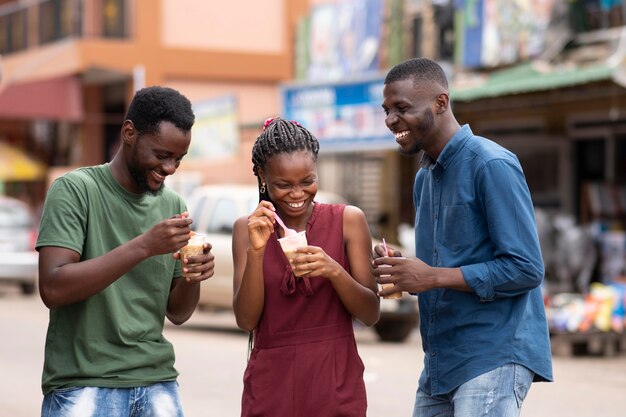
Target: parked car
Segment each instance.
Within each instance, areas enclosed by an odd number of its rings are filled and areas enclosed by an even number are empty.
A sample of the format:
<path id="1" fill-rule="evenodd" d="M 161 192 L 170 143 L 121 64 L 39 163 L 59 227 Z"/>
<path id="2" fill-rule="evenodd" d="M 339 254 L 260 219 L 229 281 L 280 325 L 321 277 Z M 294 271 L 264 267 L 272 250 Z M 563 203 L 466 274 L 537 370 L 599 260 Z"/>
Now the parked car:
<path id="1" fill-rule="evenodd" d="M 5 196 L 0 196 L 0 281 L 19 284 L 24 294 L 32 294 L 35 290 L 38 277 L 38 255 L 34 248 L 37 234 L 35 221 L 28 205 L 17 199 Z"/>
<path id="2" fill-rule="evenodd" d="M 233 285 L 232 238 L 232 228 L 236 219 L 252 212 L 258 203 L 258 191 L 255 186 L 243 185 L 209 185 L 196 188 L 187 200 L 190 215 L 193 220 L 192 230 L 206 235 L 207 239 L 213 246 L 212 252 L 215 256 L 215 273 L 213 277 L 202 284 L 199 304 L 199 308 L 210 310 L 232 310 Z M 381 318 L 374 328 L 381 340 L 399 342 L 405 340 L 418 322 L 417 302 L 415 297 L 406 294 L 400 299 L 381 299 Z M 336 194 L 320 191 L 316 195 L 316 201 L 328 203 L 345 203 L 344 199 Z"/>

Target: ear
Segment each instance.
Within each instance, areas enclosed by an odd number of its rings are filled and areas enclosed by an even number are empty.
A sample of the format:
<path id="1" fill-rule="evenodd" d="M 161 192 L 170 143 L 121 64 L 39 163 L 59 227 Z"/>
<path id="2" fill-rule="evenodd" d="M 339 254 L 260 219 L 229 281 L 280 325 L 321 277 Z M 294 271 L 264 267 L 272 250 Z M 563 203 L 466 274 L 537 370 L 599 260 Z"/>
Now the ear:
<path id="1" fill-rule="evenodd" d="M 448 110 L 449 106 L 449 95 L 447 91 L 446 91 L 439 93 L 435 100 L 435 110 L 438 115 L 445 113 Z"/>
<path id="2" fill-rule="evenodd" d="M 137 131 L 132 121 L 126 119 L 123 123 L 121 130 L 121 138 L 124 143 L 128 145 L 134 144 L 137 138 Z"/>

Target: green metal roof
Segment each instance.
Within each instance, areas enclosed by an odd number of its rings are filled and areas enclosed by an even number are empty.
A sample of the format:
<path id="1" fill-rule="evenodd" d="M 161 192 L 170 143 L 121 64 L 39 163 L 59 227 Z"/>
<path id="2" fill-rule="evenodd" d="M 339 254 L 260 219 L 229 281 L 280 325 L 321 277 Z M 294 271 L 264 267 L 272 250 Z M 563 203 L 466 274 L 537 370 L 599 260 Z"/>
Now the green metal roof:
<path id="1" fill-rule="evenodd" d="M 525 63 L 489 74 L 484 83 L 477 86 L 463 89 L 451 88 L 451 101 L 471 101 L 484 98 L 561 88 L 579 84 L 610 79 L 614 70 L 605 62 L 596 64 L 582 67 L 571 67 L 557 68 L 549 72 L 542 72 L 535 69 L 531 63 Z"/>

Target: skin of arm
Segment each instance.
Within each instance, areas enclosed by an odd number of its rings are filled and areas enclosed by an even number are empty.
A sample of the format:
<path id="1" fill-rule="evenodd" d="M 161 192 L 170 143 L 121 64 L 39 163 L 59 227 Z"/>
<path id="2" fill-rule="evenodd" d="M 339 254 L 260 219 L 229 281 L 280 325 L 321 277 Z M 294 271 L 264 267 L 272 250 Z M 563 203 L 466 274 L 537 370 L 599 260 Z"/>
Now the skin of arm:
<path id="1" fill-rule="evenodd" d="M 142 261 L 152 256 L 175 252 L 186 244 L 189 238 L 191 220 L 182 214 L 160 222 L 145 233 L 131 240 L 96 258 L 80 261 L 80 255 L 75 251 L 65 248 L 49 246 L 40 248 L 39 255 L 39 288 L 42 300 L 48 308 L 55 308 L 85 300 L 103 290 Z M 91 278 L 85 281 L 85 275 Z"/>
<path id="2" fill-rule="evenodd" d="M 433 267 L 429 266 L 417 258 L 408 258 L 402 257 L 400 252 L 388 246 L 389 256 L 385 257 L 382 245 L 376 245 L 374 252 L 375 259 L 373 263 L 376 280 L 379 284 L 394 284 L 394 287 L 385 289 L 379 292 L 379 296 L 385 296 L 400 291 L 404 291 L 414 293 L 422 292 L 437 288 L 445 288 L 468 292 L 472 291 L 465 281 L 460 268 L 447 268 Z M 382 264 L 390 266 L 386 268 L 377 268 Z"/>
<path id="3" fill-rule="evenodd" d="M 196 309 L 199 300 L 200 292 L 200 283 L 214 275 L 214 255 L 209 252 L 213 247 L 205 242 L 203 255 L 189 257 L 183 266 L 183 273 L 192 272 L 200 272 L 201 276 L 173 279 L 167 306 L 166 315 L 173 324 L 179 325 L 187 321 Z M 174 259 L 180 259 L 180 253 L 173 253 Z M 199 264 L 188 267 L 187 264 Z"/>
<path id="4" fill-rule="evenodd" d="M 371 326 L 377 322 L 380 316 L 379 299 L 376 294 L 377 286 L 372 273 L 371 262 L 371 237 L 365 216 L 361 210 L 353 206 L 346 206 L 343 216 L 343 233 L 352 276 L 340 265 L 320 248 L 315 246 L 309 246 L 301 248 L 296 251 L 301 254 L 294 259 L 294 270 L 310 270 L 310 276 L 321 276 L 329 279 L 344 305 L 353 317 L 357 319 L 367 326 Z"/>
<path id="5" fill-rule="evenodd" d="M 235 222 L 233 230 L 233 248 L 232 246 L 234 268 L 233 287 L 233 308 L 238 326 L 243 330 L 250 331 L 256 328 L 264 307 L 263 258 L 267 241 L 274 230 L 274 209 L 271 203 L 262 200 L 255 210 L 249 217 L 240 218 Z"/>

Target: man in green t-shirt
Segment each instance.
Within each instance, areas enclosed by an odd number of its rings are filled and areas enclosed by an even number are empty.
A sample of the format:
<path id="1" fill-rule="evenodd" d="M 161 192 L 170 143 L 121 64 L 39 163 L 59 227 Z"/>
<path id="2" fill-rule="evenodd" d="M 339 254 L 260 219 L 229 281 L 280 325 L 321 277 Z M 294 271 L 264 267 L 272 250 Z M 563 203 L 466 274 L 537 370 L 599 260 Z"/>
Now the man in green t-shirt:
<path id="1" fill-rule="evenodd" d="M 189 100 L 174 89 L 160 87 L 148 87 L 138 91 L 133 98 L 122 126 L 120 148 L 111 163 L 77 169 L 57 179 L 48 190 L 38 237 L 40 295 L 51 312 L 46 341 L 42 389 L 44 394 L 42 417 L 79 415 L 97 417 L 157 416 L 178 417 L 183 415 L 179 397 L 173 347 L 162 335 L 165 317 L 175 324 L 184 323 L 196 309 L 200 283 L 214 274 L 214 257 L 205 243 L 204 254 L 189 258 L 182 266 L 177 251 L 188 243 L 192 220 L 188 217 L 183 199 L 164 185 L 165 178 L 175 172 L 189 147 L 194 116 Z"/>

